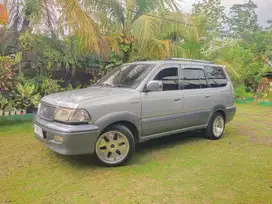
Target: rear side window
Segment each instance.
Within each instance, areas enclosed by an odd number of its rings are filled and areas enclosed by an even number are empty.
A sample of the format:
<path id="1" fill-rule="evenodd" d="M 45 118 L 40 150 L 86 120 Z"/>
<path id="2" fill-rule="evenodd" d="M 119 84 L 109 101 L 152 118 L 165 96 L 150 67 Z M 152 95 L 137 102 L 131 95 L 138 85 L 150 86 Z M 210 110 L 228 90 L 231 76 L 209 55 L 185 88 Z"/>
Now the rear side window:
<path id="1" fill-rule="evenodd" d="M 220 67 L 205 67 L 206 72 L 208 81 L 211 88 L 223 87 L 227 85 L 227 78 L 222 68 Z"/>
<path id="2" fill-rule="evenodd" d="M 204 71 L 201 69 L 185 68 L 184 70 L 183 68 L 182 75 L 183 89 L 194 89 L 207 88 L 208 86 L 205 75 Z"/>

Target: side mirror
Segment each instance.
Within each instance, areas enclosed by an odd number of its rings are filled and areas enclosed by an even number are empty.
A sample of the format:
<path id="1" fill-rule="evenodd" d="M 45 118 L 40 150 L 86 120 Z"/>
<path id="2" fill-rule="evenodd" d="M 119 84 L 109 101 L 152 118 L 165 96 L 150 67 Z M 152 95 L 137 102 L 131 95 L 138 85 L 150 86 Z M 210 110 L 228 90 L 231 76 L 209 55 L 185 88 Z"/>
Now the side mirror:
<path id="1" fill-rule="evenodd" d="M 157 91 L 162 91 L 163 89 L 163 85 L 162 81 L 154 80 L 153 80 L 149 82 L 146 87 L 146 91 L 154 92 Z"/>

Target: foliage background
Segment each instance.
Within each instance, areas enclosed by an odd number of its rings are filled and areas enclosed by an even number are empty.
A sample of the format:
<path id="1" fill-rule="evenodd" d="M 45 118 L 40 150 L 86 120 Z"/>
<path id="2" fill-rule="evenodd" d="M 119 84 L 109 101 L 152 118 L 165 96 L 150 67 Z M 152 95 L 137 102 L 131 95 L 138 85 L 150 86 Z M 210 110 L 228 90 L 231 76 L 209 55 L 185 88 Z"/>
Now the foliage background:
<path id="1" fill-rule="evenodd" d="M 1 81 L 1 93 L 15 88 L 14 83 L 29 84 L 34 84 L 36 92 L 42 95 L 77 87 L 83 87 L 95 82 L 99 78 L 119 64 L 139 60 L 163 59 L 170 57 L 190 58 L 211 60 L 216 63 L 225 65 L 237 89 L 237 97 L 243 97 L 249 93 L 254 93 L 258 91 L 258 85 L 271 66 L 272 52 L 272 21 L 268 18 L 269 26 L 261 28 L 258 24 L 258 17 L 255 11 L 257 6 L 253 1 L 249 0 L 243 4 L 234 4 L 228 13 L 220 0 L 196 0 L 191 14 L 183 13 L 181 8 L 182 2 L 175 0 L 139 0 L 134 1 L 128 0 L 23 0 L 11 0 L 5 2 L 4 6 L 8 9 L 9 18 L 7 23 L 0 33 L 0 55 L 5 57 L 0 59 L 1 77 L 6 79 Z M 11 60 L 8 65 L 4 61 L 7 57 Z M 16 75 L 16 80 L 10 79 L 11 75 Z"/>

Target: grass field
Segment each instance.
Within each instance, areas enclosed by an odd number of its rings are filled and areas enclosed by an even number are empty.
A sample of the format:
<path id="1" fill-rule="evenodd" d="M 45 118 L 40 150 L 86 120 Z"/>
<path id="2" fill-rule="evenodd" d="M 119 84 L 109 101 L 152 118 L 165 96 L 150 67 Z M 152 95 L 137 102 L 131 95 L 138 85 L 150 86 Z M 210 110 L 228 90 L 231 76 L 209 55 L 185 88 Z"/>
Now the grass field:
<path id="1" fill-rule="evenodd" d="M 62 156 L 48 150 L 33 137 L 32 124 L 28 122 L 14 125 L 0 126 L 0 203 L 61 203 L 272 203 L 272 109 L 251 105 L 238 105 L 238 111 L 234 121 L 227 125 L 225 135 L 221 140 L 213 141 L 203 139 L 201 133 L 195 132 L 182 134 L 150 141 L 139 146 L 137 152 L 127 166 L 116 168 L 107 168 L 98 166 L 90 156 L 76 156 L 70 157 Z"/>

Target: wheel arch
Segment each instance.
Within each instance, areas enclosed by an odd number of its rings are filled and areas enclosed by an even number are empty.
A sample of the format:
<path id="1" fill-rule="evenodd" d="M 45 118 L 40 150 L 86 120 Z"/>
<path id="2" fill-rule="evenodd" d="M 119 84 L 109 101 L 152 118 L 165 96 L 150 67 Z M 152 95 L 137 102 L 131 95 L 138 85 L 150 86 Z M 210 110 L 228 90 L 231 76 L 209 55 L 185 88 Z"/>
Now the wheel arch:
<path id="1" fill-rule="evenodd" d="M 213 115 L 217 112 L 221 113 L 223 115 L 225 122 L 226 120 L 226 115 L 227 117 L 226 111 L 226 107 L 223 105 L 216 105 L 218 106 L 214 106 L 211 111 L 207 122 L 209 123 Z"/>
<path id="2" fill-rule="evenodd" d="M 129 112 L 118 112 L 116 113 L 112 113 L 104 116 L 95 122 L 95 126 L 96 125 L 100 128 L 101 132 L 102 132 L 111 126 L 118 124 L 126 126 L 132 133 L 134 137 L 136 143 L 138 143 L 140 140 L 141 127 L 140 118 L 134 114 Z"/>

